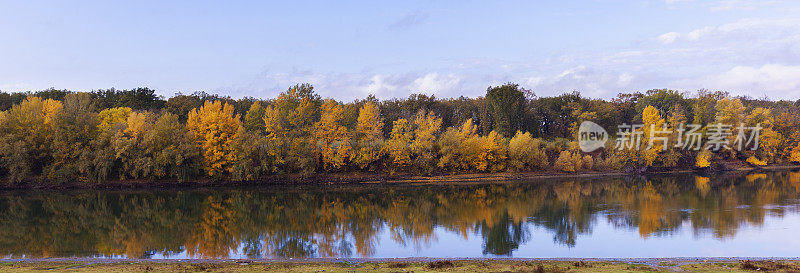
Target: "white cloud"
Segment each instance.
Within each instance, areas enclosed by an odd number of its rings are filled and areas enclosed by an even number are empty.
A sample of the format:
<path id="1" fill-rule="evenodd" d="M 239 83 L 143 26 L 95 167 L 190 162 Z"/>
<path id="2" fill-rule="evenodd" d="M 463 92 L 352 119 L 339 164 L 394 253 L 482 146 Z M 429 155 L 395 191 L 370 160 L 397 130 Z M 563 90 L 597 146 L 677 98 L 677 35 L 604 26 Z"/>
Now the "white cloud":
<path id="1" fill-rule="evenodd" d="M 420 78 L 415 79 L 412 85 L 412 91 L 419 92 L 446 93 L 450 93 L 452 91 L 457 91 L 457 89 L 460 85 L 461 81 L 461 78 L 453 74 L 443 75 L 436 73 L 429 73 Z"/>
<path id="2" fill-rule="evenodd" d="M 537 95 L 544 96 L 558 95 L 566 92 L 577 91 L 588 97 L 610 97 L 622 91 L 625 91 L 633 82 L 638 80 L 636 76 L 628 72 L 620 72 L 610 71 L 582 65 L 567 69 L 556 75 L 550 76 L 533 76 L 524 78 L 521 82 L 524 86 L 534 91 Z"/>
<path id="3" fill-rule="evenodd" d="M 666 33 L 659 36 L 656 38 L 661 42 L 667 44 L 675 42 L 675 41 L 679 36 L 680 38 L 680 33 L 676 32 L 668 32 L 670 33 Z"/>
<path id="4" fill-rule="evenodd" d="M 800 33 L 800 19 L 794 18 L 772 19 L 765 19 L 749 18 L 730 23 L 717 26 L 708 26 L 701 28 L 695 29 L 687 33 L 671 32 L 660 35 L 656 39 L 666 44 L 672 43 L 683 38 L 690 41 L 697 41 L 705 39 L 741 39 L 738 41 L 750 42 L 749 40 L 740 40 L 744 38 L 779 36 L 785 36 L 786 33 Z"/>
<path id="5" fill-rule="evenodd" d="M 688 80 L 678 84 L 681 85 L 688 85 L 697 88 L 707 88 L 715 90 L 723 90 L 730 91 L 735 94 L 748 95 L 755 97 L 759 97 L 765 95 L 773 99 L 797 99 L 800 95 L 800 65 L 767 64 L 759 67 L 743 66 L 736 66 L 722 73 L 705 76 L 695 80 Z"/>
<path id="6" fill-rule="evenodd" d="M 381 75 L 373 75 L 368 84 L 362 88 L 365 93 L 379 95 L 389 93 L 394 93 L 398 88 L 397 84 L 391 82 L 395 81 L 387 78 L 387 76 Z"/>
<path id="7" fill-rule="evenodd" d="M 710 5 L 710 10 L 713 11 L 743 10 L 752 10 L 762 6 L 770 5 L 775 3 L 778 1 L 756 0 L 722 0 L 714 2 Z"/>

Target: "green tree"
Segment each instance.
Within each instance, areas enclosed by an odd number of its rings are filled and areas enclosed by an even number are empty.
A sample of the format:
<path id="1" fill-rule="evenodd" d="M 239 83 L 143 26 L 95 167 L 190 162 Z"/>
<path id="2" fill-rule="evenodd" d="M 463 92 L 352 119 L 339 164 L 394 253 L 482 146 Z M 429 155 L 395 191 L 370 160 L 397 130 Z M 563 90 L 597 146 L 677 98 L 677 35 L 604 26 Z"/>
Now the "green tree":
<path id="1" fill-rule="evenodd" d="M 495 87 L 488 87 L 486 95 L 486 99 L 491 112 L 494 124 L 494 129 L 499 132 L 502 136 L 506 136 L 510 137 L 514 132 L 521 129 L 526 102 L 525 92 L 530 92 L 522 89 L 516 84 L 507 84 Z"/>
<path id="2" fill-rule="evenodd" d="M 320 110 L 321 100 L 319 95 L 315 94 L 310 84 L 297 85 L 282 93 L 278 97 L 266 110 L 264 118 L 267 139 L 276 144 L 281 152 L 281 161 L 285 161 L 289 172 L 297 171 L 307 174 L 315 172 L 319 163 L 319 153 L 314 138 L 314 125 L 320 118 Z"/>
<path id="3" fill-rule="evenodd" d="M 151 129 L 146 132 L 143 138 L 142 144 L 144 156 L 151 160 L 153 178 L 172 178 L 184 180 L 193 177 L 199 173 L 203 160 L 200 150 L 196 144 L 196 139 L 194 133 L 190 132 L 179 120 L 177 115 L 168 112 L 163 114 L 156 120 Z"/>
<path id="4" fill-rule="evenodd" d="M 52 132 L 53 139 L 51 148 L 53 152 L 53 163 L 48 167 L 47 174 L 49 180 L 62 183 L 75 180 L 86 182 L 98 182 L 103 180 L 105 175 L 104 169 L 95 169 L 97 162 L 102 162 L 102 160 L 95 161 L 91 143 L 99 134 L 98 123 L 90 95 L 86 93 L 70 93 L 65 96 L 63 103 L 63 109 L 56 114 L 53 119 Z"/>
<path id="5" fill-rule="evenodd" d="M 265 127 L 264 118 L 266 111 L 265 107 L 262 107 L 260 102 L 257 101 L 252 104 L 244 117 L 244 128 L 250 131 L 262 133 L 265 131 Z"/>

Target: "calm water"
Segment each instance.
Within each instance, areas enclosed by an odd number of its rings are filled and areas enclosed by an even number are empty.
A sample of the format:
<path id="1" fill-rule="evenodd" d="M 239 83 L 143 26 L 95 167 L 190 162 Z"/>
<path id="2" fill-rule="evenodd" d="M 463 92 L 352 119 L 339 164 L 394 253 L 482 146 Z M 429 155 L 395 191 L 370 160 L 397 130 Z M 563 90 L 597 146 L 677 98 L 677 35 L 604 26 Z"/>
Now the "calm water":
<path id="1" fill-rule="evenodd" d="M 581 179 L 552 179 L 498 184 L 421 186 L 306 188 L 258 188 L 179 190 L 155 191 L 0 192 L 0 258 L 67 257 L 198 258 L 332 257 L 477 257 L 501 256 L 524 257 L 585 257 L 800 256 L 800 172 L 769 172 L 760 174 L 707 176 L 683 175 Z"/>

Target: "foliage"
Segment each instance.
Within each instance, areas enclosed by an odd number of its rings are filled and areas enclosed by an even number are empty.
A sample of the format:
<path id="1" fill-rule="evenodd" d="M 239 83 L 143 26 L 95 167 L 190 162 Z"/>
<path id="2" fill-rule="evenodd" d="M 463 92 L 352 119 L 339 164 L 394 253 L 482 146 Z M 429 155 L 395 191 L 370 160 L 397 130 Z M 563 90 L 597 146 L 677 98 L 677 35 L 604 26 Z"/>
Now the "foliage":
<path id="1" fill-rule="evenodd" d="M 394 121 L 389 139 L 385 142 L 384 151 L 389 157 L 390 161 L 389 163 L 393 171 L 401 170 L 411 165 L 411 152 L 410 145 L 413 137 L 411 127 L 406 119 L 401 119 Z"/>
<path id="2" fill-rule="evenodd" d="M 98 167 L 96 163 L 105 163 L 106 158 L 100 157 L 96 158 L 91 144 L 98 134 L 98 122 L 93 104 L 90 95 L 86 93 L 70 93 L 65 96 L 63 103 L 63 108 L 54 115 L 52 121 L 52 141 L 51 147 L 53 162 L 48 166 L 46 171 L 48 179 L 59 183 L 63 183 L 75 179 L 82 182 L 100 182 L 106 179 L 106 168 Z"/>
<path id="3" fill-rule="evenodd" d="M 707 150 L 704 150 L 697 154 L 695 162 L 695 166 L 699 168 L 707 168 L 711 166 L 711 159 L 712 155 L 711 151 Z"/>
<path id="4" fill-rule="evenodd" d="M 132 109 L 127 107 L 116 107 L 102 110 L 98 113 L 97 117 L 99 121 L 98 128 L 102 131 L 107 130 L 117 123 L 124 122 L 131 113 L 132 113 Z"/>
<path id="5" fill-rule="evenodd" d="M 557 159 L 554 164 L 555 168 L 563 172 L 577 172 L 581 171 L 583 163 L 583 159 L 579 152 L 562 151 L 559 155 Z"/>
<path id="6" fill-rule="evenodd" d="M 250 108 L 245 115 L 243 124 L 244 128 L 250 131 L 254 132 L 263 133 L 265 129 L 264 117 L 266 112 L 266 108 L 262 107 L 260 102 L 257 101 L 252 104 Z"/>
<path id="7" fill-rule="evenodd" d="M 277 98 L 264 100 L 248 97 L 239 99 L 199 92 L 185 95 L 179 93 L 165 101 L 152 89 L 101 90 L 88 93 L 51 89 L 32 92 L 0 93 L 0 177 L 9 182 L 99 182 L 115 179 L 188 179 L 199 176 L 218 179 L 255 180 L 281 175 L 362 170 L 409 174 L 430 174 L 441 172 L 551 171 L 611 170 L 646 171 L 652 168 L 711 167 L 714 158 L 771 164 L 800 163 L 800 102 L 731 97 L 728 93 L 702 90 L 692 94 L 663 89 L 621 94 L 611 100 L 591 99 L 574 92 L 551 97 L 539 97 L 513 83 L 487 88 L 486 97 L 439 98 L 417 93 L 401 99 L 379 100 L 373 96 L 350 102 L 321 99 L 310 84 L 298 84 L 281 93 Z M 684 149 L 677 140 L 685 141 L 686 122 L 696 122 L 702 126 L 699 133 L 708 133 L 713 122 L 730 126 L 729 149 L 714 153 Z M 582 121 L 592 121 L 606 129 L 611 137 L 605 149 L 587 154 L 578 152 L 577 130 Z M 642 135 L 640 149 L 616 150 L 614 129 L 623 123 L 644 125 L 636 133 Z M 748 148 L 749 129 L 738 135 L 740 127 L 761 127 L 756 151 Z"/>
<path id="8" fill-rule="evenodd" d="M 434 146 L 436 142 L 436 139 L 442 123 L 441 119 L 436 117 L 434 113 L 429 111 L 419 111 L 414 120 L 413 139 L 410 144 L 410 147 L 414 162 L 413 163 L 422 173 L 431 173 L 435 164 L 435 157 Z"/>
<path id="9" fill-rule="evenodd" d="M 375 103 L 367 102 L 359 110 L 355 134 L 356 141 L 355 148 L 356 150 L 353 156 L 353 163 L 361 169 L 365 169 L 373 165 L 376 161 L 380 159 L 383 154 L 381 149 L 384 141 L 382 132 L 384 124 L 379 108 Z"/>
<path id="10" fill-rule="evenodd" d="M 751 156 L 746 159 L 746 162 L 754 166 L 766 166 L 767 164 L 767 162 L 760 160 L 754 156 Z"/>
<path id="11" fill-rule="evenodd" d="M 502 136 L 509 136 L 521 128 L 521 124 L 524 116 L 523 112 L 526 104 L 525 92 L 530 92 L 520 88 L 519 85 L 510 83 L 500 86 L 487 88 L 486 99 L 490 107 L 494 123 L 494 129 L 499 132 Z"/>
<path id="12" fill-rule="evenodd" d="M 511 140 L 510 140 L 508 149 L 509 167 L 516 170 L 532 170 L 536 169 L 541 170 L 546 169 L 549 165 L 547 156 L 544 150 L 545 143 L 540 139 L 534 139 L 529 132 L 523 133 L 519 130 Z"/>
<path id="13" fill-rule="evenodd" d="M 343 117 L 344 111 L 341 105 L 337 102 L 333 100 L 326 100 L 321 107 L 321 119 L 315 125 L 314 136 L 317 142 L 316 145 L 320 152 L 323 165 L 326 171 L 337 170 L 347 165 L 353 151 L 350 141 L 351 137 L 347 129 L 341 124 Z"/>
<path id="14" fill-rule="evenodd" d="M 231 171 L 232 165 L 236 160 L 235 145 L 238 131 L 241 124 L 239 115 L 234 114 L 232 105 L 218 101 L 207 101 L 203 106 L 198 109 L 194 109 L 189 112 L 186 126 L 189 131 L 194 134 L 198 148 L 200 148 L 203 158 L 203 167 L 206 173 L 212 177 L 221 175 L 227 172 Z"/>
<path id="15" fill-rule="evenodd" d="M 288 171 L 293 172 L 297 171 L 306 174 L 316 172 L 319 161 L 319 154 L 314 138 L 315 123 L 320 120 L 320 107 L 322 103 L 319 95 L 315 94 L 312 86 L 305 84 L 295 86 L 280 94 L 276 100 L 266 109 L 264 117 L 265 129 L 268 141 L 274 142 L 280 152 L 280 160 L 286 163 Z"/>

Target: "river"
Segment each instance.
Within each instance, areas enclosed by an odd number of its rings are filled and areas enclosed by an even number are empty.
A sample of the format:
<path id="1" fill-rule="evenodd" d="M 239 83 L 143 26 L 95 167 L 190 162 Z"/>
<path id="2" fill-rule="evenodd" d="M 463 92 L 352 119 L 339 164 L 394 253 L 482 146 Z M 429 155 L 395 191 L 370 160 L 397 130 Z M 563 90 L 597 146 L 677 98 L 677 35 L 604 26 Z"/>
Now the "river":
<path id="1" fill-rule="evenodd" d="M 393 257 L 547 257 L 795 257 L 800 254 L 800 171 L 775 171 L 762 173 L 690 174 L 544 179 L 498 183 L 430 185 L 401 185 L 283 186 L 248 188 L 219 188 L 146 190 L 0 191 L 0 258 L 95 257 L 139 258 L 186 258 Z"/>

